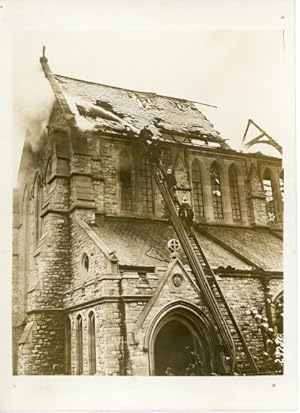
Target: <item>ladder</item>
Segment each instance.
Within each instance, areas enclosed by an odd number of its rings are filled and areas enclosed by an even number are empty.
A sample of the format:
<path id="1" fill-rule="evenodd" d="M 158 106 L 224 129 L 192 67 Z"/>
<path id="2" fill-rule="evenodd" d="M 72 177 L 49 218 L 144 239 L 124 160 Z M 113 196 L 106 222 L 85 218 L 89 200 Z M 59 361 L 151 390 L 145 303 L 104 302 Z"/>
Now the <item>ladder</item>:
<path id="1" fill-rule="evenodd" d="M 195 234 L 193 229 L 189 229 L 188 236 L 192 246 L 203 269 L 206 278 L 214 295 L 215 299 L 226 322 L 234 341 L 235 349 L 238 350 L 239 355 L 245 354 L 243 362 L 240 357 L 236 357 L 236 366 L 238 372 L 259 373 L 258 369 L 251 353 L 245 341 L 243 334 L 223 294 L 222 290 L 217 280 L 217 278 L 207 259 L 205 254 Z"/>
<path id="2" fill-rule="evenodd" d="M 217 281 L 215 274 L 210 266 L 204 253 L 193 230 L 187 230 L 183 224 L 179 216 L 172 197 L 164 179 L 166 174 L 162 165 L 158 162 L 153 161 L 147 143 L 143 142 L 143 146 L 157 185 L 163 198 L 167 208 L 171 222 L 177 235 L 188 261 L 204 300 L 217 326 L 219 334 L 227 353 L 230 358 L 232 371 L 239 373 L 247 372 L 249 374 L 260 373 L 246 343 L 242 333 L 226 300 Z M 239 356 L 244 355 L 244 357 L 236 357 L 236 349 L 239 352 Z"/>

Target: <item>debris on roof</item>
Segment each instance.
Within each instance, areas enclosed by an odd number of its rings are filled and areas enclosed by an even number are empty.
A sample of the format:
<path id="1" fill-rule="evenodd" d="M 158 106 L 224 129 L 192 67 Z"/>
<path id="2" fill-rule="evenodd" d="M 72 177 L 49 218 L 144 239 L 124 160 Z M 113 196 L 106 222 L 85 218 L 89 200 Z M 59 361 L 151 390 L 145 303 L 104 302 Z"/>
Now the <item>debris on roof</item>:
<path id="1" fill-rule="evenodd" d="M 169 135 L 171 141 L 177 140 L 179 134 L 186 137 L 185 143 L 212 147 L 229 148 L 226 142 L 214 128 L 212 124 L 195 105 L 192 101 L 163 96 L 152 93 L 133 91 L 70 78 L 59 75 L 54 75 L 74 115 L 78 126 L 83 129 L 105 131 L 121 131 L 128 130 L 139 131 L 145 126 L 151 124 L 157 134 Z"/>

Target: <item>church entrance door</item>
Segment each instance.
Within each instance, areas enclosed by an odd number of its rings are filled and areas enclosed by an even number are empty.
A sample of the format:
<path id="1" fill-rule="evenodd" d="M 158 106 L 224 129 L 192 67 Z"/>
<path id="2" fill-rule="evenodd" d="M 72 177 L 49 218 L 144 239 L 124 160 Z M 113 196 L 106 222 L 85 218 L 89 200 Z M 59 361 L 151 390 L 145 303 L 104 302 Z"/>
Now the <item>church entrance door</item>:
<path id="1" fill-rule="evenodd" d="M 209 374 L 205 357 L 205 349 L 203 349 L 203 344 L 191 325 L 185 321 L 178 319 L 171 319 L 161 327 L 156 336 L 154 346 L 154 355 L 155 375 L 172 375 L 176 376 L 203 375 Z"/>

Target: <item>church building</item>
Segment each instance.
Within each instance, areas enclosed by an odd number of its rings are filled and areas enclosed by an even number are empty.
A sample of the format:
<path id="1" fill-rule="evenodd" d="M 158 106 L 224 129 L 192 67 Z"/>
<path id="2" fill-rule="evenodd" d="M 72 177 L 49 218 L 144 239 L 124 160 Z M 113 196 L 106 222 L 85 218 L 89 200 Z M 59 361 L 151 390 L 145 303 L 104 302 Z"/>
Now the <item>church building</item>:
<path id="1" fill-rule="evenodd" d="M 269 335 L 282 334 L 283 276 L 282 244 L 283 214 L 283 174 L 281 158 L 234 150 L 192 101 L 104 85 L 53 74 L 44 55 L 40 60 L 46 81 L 50 83 L 55 99 L 46 130 L 41 136 L 38 149 L 33 150 L 29 142 L 25 141 L 19 172 L 18 185 L 14 191 L 13 302 L 13 372 L 19 375 L 129 375 L 141 376 L 170 375 L 183 376 L 187 375 L 276 374 L 267 355 Z M 192 224 L 186 225 L 178 211 L 185 200 L 194 213 Z M 172 169 L 176 183 L 175 188 L 167 185 L 166 170 Z M 155 159 L 151 148 L 154 142 L 159 149 Z M 141 138 L 146 129 L 149 140 Z"/>

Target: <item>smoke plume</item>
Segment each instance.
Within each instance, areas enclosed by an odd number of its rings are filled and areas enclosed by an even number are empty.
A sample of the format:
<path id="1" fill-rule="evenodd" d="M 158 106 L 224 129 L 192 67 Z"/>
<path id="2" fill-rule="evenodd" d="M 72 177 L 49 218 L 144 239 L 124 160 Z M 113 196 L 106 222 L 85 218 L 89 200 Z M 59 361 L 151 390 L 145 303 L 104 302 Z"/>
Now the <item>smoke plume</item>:
<path id="1" fill-rule="evenodd" d="M 40 139 L 46 128 L 55 98 L 48 80 L 46 79 L 37 58 L 33 65 L 27 65 L 21 71 L 19 67 L 17 73 L 14 73 L 13 92 L 13 111 L 14 115 L 13 124 L 14 139 L 16 148 L 22 148 L 25 140 L 30 144 L 33 151 L 37 151 L 39 148 Z M 21 154 L 19 153 L 14 153 L 14 162 L 18 165 Z"/>

